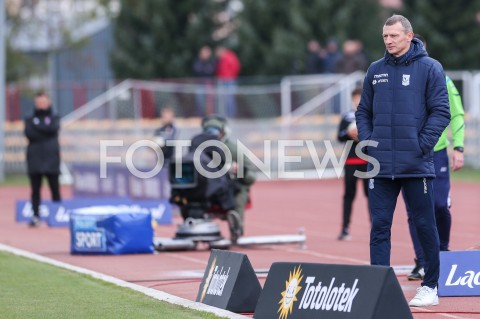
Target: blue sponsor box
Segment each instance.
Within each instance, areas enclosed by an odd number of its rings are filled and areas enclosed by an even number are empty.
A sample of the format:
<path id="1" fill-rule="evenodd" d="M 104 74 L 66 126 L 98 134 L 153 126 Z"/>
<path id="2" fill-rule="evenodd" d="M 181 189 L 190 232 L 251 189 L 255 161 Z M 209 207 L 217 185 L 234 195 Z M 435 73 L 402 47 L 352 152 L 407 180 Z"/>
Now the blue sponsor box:
<path id="1" fill-rule="evenodd" d="M 42 220 L 47 222 L 50 227 L 69 227 L 69 216 L 73 210 L 93 206 L 107 205 L 114 206 L 118 209 L 128 210 L 132 212 L 145 213 L 150 213 L 157 223 L 161 225 L 168 225 L 172 223 L 172 208 L 170 203 L 166 200 L 134 200 L 127 198 L 85 198 L 79 199 L 64 200 L 60 202 L 42 201 L 40 208 L 40 216 Z M 16 222 L 29 222 L 33 214 L 30 202 L 26 200 L 20 200 L 16 202 Z"/>
<path id="2" fill-rule="evenodd" d="M 132 211 L 127 208 L 112 206 L 93 206 L 87 208 L 77 209 L 73 210 L 70 215 L 71 249 L 71 254 L 114 254 L 153 253 L 154 249 L 153 244 L 153 237 L 152 216 L 150 212 L 144 212 Z"/>
<path id="3" fill-rule="evenodd" d="M 480 296 L 480 250 L 473 250 L 469 251 L 458 251 L 440 252 L 440 270 L 439 287 L 438 292 L 439 296 Z"/>

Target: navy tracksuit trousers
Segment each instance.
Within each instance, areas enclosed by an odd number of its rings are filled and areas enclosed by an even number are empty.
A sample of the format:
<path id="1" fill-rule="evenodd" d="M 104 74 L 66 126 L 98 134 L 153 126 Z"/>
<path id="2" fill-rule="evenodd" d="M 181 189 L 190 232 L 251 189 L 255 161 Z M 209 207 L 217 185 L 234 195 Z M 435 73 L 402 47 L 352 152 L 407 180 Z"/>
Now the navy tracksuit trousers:
<path id="1" fill-rule="evenodd" d="M 402 178 L 396 179 L 377 178 L 369 180 L 369 203 L 371 211 L 372 225 L 370 240 L 370 256 L 372 265 L 379 265 L 390 266 L 391 238 L 391 227 L 398 196 L 401 190 L 403 190 L 405 200 L 411 211 L 411 217 L 418 235 L 419 241 L 424 253 L 425 259 L 425 276 L 422 285 L 434 288 L 438 285 L 439 271 L 439 239 L 435 220 L 433 180 L 430 178 Z"/>
<path id="2" fill-rule="evenodd" d="M 449 245 L 451 225 L 450 202 L 450 187 L 449 164 L 447 149 L 443 149 L 434 153 L 434 162 L 436 178 L 433 181 L 435 197 L 435 213 L 436 223 L 440 241 L 440 251 L 448 251 Z M 421 266 L 424 266 L 425 262 L 424 254 L 413 222 L 411 210 L 407 203 L 408 221 L 416 258 Z"/>

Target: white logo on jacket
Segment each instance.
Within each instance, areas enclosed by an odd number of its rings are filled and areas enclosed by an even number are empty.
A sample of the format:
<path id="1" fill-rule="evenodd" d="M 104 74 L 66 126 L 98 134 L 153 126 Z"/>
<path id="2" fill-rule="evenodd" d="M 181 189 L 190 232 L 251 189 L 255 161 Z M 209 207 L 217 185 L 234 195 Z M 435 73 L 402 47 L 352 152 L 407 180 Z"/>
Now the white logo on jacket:
<path id="1" fill-rule="evenodd" d="M 404 86 L 408 86 L 410 83 L 410 75 L 408 74 L 403 74 L 402 81 L 402 85 Z"/>
<path id="2" fill-rule="evenodd" d="M 388 73 L 384 73 L 380 74 L 375 74 L 374 76 L 374 80 L 372 81 L 372 85 L 374 85 L 378 83 L 388 83 Z"/>

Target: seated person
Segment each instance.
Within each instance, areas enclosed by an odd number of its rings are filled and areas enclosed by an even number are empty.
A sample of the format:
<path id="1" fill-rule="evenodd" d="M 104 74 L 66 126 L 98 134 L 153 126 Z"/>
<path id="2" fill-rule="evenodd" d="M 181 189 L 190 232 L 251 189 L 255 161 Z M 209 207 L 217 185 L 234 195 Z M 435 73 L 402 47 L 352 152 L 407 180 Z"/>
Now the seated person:
<path id="1" fill-rule="evenodd" d="M 154 131 L 154 140 L 158 145 L 162 151 L 164 155 L 165 160 L 170 160 L 173 156 L 173 146 L 167 146 L 167 142 L 171 140 L 175 140 L 177 135 L 177 129 L 174 122 L 175 118 L 175 114 L 173 109 L 169 106 L 162 107 L 161 114 L 162 126 Z"/>
<path id="2" fill-rule="evenodd" d="M 189 217 L 194 218 L 203 218 L 206 212 L 215 206 L 219 207 L 222 211 L 228 211 L 234 209 L 235 204 L 232 183 L 228 174 L 214 177 L 199 173 L 194 164 L 194 154 L 198 147 L 204 142 L 212 140 L 218 140 L 217 136 L 207 132 L 204 132 L 194 137 L 189 152 L 182 159 L 182 176 L 176 176 L 176 162 L 170 164 L 170 180 L 172 187 L 171 201 L 181 207 L 182 217 L 185 219 Z M 223 165 L 216 167 L 210 167 L 209 163 L 214 159 L 213 152 L 217 152 L 220 156 L 224 153 L 212 146 L 204 149 L 199 158 L 201 167 L 207 172 L 212 173 L 216 173 Z M 219 158 L 224 161 L 222 157 Z"/>
<path id="3" fill-rule="evenodd" d="M 250 192 L 250 188 L 256 180 L 256 174 L 253 168 L 253 165 L 249 159 L 244 156 L 243 161 L 244 165 L 241 167 L 237 164 L 238 160 L 237 147 L 236 141 L 230 138 L 230 130 L 226 118 L 218 115 L 212 115 L 205 117 L 202 121 L 202 127 L 205 132 L 209 132 L 216 135 L 219 140 L 227 147 L 231 154 L 233 162 L 231 167 L 230 172 L 235 200 L 235 205 L 234 209 L 228 212 L 227 217 L 229 224 L 232 242 L 236 242 L 239 237 L 243 235 L 244 219 L 244 215 L 245 209 L 250 200 L 249 194 Z"/>

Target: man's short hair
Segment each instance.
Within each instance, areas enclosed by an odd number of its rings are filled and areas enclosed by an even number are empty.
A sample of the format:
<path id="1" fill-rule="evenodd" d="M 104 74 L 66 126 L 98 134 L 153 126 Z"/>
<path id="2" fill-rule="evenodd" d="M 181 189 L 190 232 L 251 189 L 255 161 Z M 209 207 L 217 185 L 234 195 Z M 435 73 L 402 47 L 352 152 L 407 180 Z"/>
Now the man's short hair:
<path id="1" fill-rule="evenodd" d="M 48 98 L 48 93 L 47 95 L 46 91 L 42 90 L 40 90 L 36 92 L 35 97 L 47 96 Z"/>
<path id="2" fill-rule="evenodd" d="M 413 29 L 411 24 L 409 20 L 405 17 L 401 15 L 398 15 L 394 14 L 386 20 L 385 25 L 386 26 L 390 26 L 400 22 L 406 32 L 413 32 Z"/>

